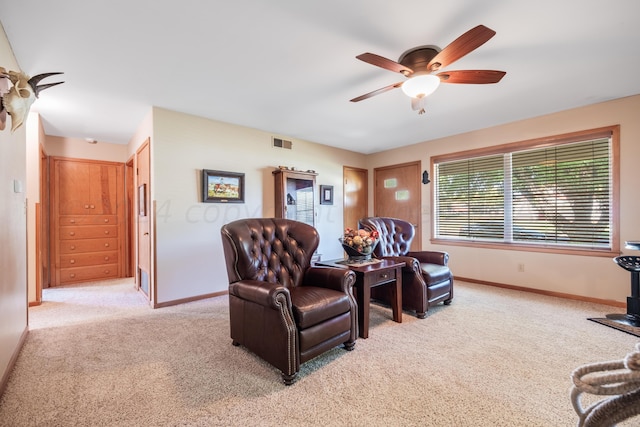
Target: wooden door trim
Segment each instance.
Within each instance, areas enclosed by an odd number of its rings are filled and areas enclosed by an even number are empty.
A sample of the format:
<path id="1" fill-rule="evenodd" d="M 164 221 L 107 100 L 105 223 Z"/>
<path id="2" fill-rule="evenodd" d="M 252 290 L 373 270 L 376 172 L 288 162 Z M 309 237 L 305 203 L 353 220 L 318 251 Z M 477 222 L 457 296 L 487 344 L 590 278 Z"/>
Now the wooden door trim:
<path id="1" fill-rule="evenodd" d="M 135 203 L 133 203 L 135 184 L 135 155 L 132 155 L 125 163 L 125 219 L 126 229 L 125 234 L 126 238 L 125 245 L 125 261 L 124 265 L 125 273 L 127 277 L 135 276 L 135 242 L 134 231 L 135 233 L 134 215 Z"/>
<path id="2" fill-rule="evenodd" d="M 35 257 L 35 282 L 36 287 L 35 292 L 35 301 L 29 303 L 29 307 L 40 305 L 42 301 L 42 280 L 43 282 L 41 263 L 42 263 L 41 244 L 42 244 L 41 240 L 43 236 L 42 223 L 42 207 L 41 203 L 35 203 L 35 250 L 36 248 Z"/>

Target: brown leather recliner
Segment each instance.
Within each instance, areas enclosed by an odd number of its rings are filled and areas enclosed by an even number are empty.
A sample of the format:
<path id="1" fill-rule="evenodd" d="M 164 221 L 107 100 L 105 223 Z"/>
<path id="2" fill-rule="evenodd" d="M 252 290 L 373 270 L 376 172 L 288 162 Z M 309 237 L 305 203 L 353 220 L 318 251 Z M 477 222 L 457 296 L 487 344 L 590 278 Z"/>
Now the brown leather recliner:
<path id="1" fill-rule="evenodd" d="M 278 218 L 252 218 L 234 221 L 221 227 L 221 232 L 229 283 L 230 334 L 234 345 L 242 345 L 280 370 L 285 384 L 292 384 L 301 364 L 341 344 L 348 350 L 353 350 L 358 333 L 357 304 L 353 294 L 355 274 L 348 269 L 311 266 L 311 258 L 319 243 L 319 237 L 315 228 L 302 222 Z"/>
<path id="2" fill-rule="evenodd" d="M 410 223 L 400 219 L 384 217 L 368 217 L 360 220 L 358 227 L 371 230 L 376 229 L 380 235 L 380 240 L 374 251 L 374 255 L 378 258 L 390 258 L 405 262 L 402 279 L 402 298 L 403 308 L 407 310 L 415 310 L 418 318 L 424 318 L 429 307 L 441 302 L 446 305 L 450 304 L 453 298 L 453 276 L 448 266 L 449 253 L 438 251 L 410 251 L 410 245 L 415 235 L 415 227 Z M 372 289 L 372 297 L 388 304 L 391 299 L 385 286 Z"/>

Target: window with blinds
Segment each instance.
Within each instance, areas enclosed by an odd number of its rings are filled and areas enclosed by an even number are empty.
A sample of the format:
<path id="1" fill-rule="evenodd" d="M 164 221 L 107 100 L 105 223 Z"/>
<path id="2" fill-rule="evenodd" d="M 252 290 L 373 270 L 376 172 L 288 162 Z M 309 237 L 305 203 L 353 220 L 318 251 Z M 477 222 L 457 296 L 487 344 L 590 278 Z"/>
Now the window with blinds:
<path id="1" fill-rule="evenodd" d="M 308 187 L 296 191 L 296 200 L 297 206 L 296 215 L 295 219 L 299 221 L 304 222 L 310 224 L 314 224 L 314 203 L 313 198 L 314 196 L 312 187 Z"/>
<path id="2" fill-rule="evenodd" d="M 599 250 L 612 250 L 616 229 L 613 216 L 618 199 L 614 193 L 614 162 L 618 145 L 613 130 L 600 130 L 524 143 L 507 144 L 494 149 L 477 151 L 483 155 L 474 155 L 474 151 L 433 159 L 435 177 L 434 238 L 463 241 L 581 248 Z"/>

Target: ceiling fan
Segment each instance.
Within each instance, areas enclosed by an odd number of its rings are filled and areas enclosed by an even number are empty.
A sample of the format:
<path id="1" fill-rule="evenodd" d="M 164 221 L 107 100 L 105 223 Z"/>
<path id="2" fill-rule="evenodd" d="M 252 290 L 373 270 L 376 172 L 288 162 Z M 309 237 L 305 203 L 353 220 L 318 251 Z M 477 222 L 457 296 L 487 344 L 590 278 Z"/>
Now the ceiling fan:
<path id="1" fill-rule="evenodd" d="M 473 51 L 492 38 L 497 33 L 483 25 L 478 25 L 465 33 L 441 50 L 434 46 L 422 46 L 411 49 L 402 54 L 397 62 L 372 53 L 363 53 L 356 58 L 373 65 L 395 72 L 403 74 L 408 79 L 379 89 L 349 100 L 353 102 L 358 102 L 399 87 L 401 87 L 404 93 L 412 98 L 412 110 L 418 110 L 418 114 L 423 114 L 425 105 L 426 97 L 435 91 L 440 83 L 477 84 L 485 84 L 498 83 L 507 72 L 491 70 L 462 70 L 446 71 L 433 74 Z"/>

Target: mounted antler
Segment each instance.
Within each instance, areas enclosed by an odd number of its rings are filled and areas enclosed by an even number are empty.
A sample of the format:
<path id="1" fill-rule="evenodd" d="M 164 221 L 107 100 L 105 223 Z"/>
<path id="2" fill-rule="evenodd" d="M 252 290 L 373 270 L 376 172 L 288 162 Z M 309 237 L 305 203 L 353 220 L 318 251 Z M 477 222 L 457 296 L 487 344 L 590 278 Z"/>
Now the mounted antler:
<path id="1" fill-rule="evenodd" d="M 23 72 L 7 71 L 0 66 L 0 78 L 5 81 L 0 86 L 0 130 L 5 129 L 6 113 L 10 115 L 12 119 L 12 126 L 11 131 L 13 132 L 23 124 L 29 112 L 30 107 L 37 98 L 42 90 L 58 85 L 65 82 L 60 82 L 38 85 L 41 80 L 47 77 L 64 73 L 59 72 L 39 74 L 30 78 Z M 6 91 L 6 79 L 10 80 L 13 86 Z"/>

